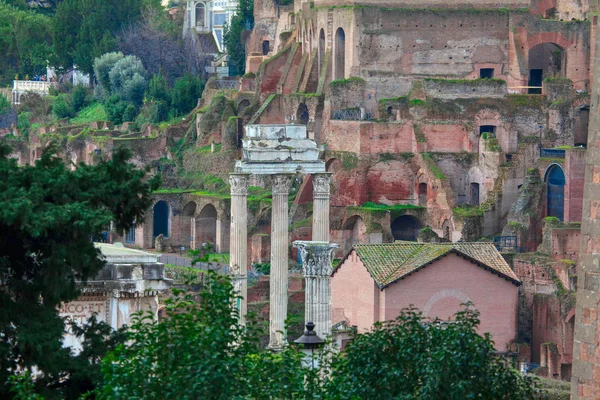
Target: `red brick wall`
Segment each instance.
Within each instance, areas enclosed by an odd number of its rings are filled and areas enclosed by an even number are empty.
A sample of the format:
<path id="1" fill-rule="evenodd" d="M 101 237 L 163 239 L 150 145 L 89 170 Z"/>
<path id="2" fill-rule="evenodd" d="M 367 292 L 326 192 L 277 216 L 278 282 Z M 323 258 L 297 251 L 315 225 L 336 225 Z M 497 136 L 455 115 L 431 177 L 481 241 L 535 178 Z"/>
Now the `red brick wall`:
<path id="1" fill-rule="evenodd" d="M 472 151 L 472 146 L 469 140 L 467 131 L 465 129 L 463 125 L 422 125 L 420 128 L 426 140 L 426 150 L 433 152 L 453 152 Z"/>
<path id="2" fill-rule="evenodd" d="M 509 343 L 516 338 L 517 320 L 518 287 L 513 284 L 454 254 L 450 254 L 410 276 L 386 288 L 379 303 L 378 289 L 373 287 L 374 282 L 360 261 L 354 257 L 348 258 L 332 278 L 332 303 L 334 309 L 342 309 L 352 325 L 357 325 L 360 332 L 369 329 L 374 320 L 394 319 L 402 309 L 412 304 L 424 311 L 430 316 L 448 317 L 458 310 L 461 302 L 467 298 L 471 300 L 481 313 L 480 332 L 491 332 L 498 351 L 504 351 Z"/>
<path id="3" fill-rule="evenodd" d="M 572 228 L 570 229 L 552 229 L 550 234 L 551 234 L 550 242 L 551 246 L 550 250 L 551 252 L 551 256 L 556 260 L 568 259 L 577 262 L 579 257 L 580 245 L 580 228 Z"/>
<path id="4" fill-rule="evenodd" d="M 415 178 L 410 167 L 400 161 L 389 161 L 378 163 L 369 169 L 367 177 L 369 198 L 369 201 L 383 204 L 412 203 L 413 199 L 414 181 Z"/>
<path id="5" fill-rule="evenodd" d="M 564 168 L 566 181 L 565 187 L 564 208 L 564 220 L 570 222 L 580 222 L 582 217 L 583 197 L 583 193 L 585 170 L 585 150 L 567 150 L 566 153 Z"/>

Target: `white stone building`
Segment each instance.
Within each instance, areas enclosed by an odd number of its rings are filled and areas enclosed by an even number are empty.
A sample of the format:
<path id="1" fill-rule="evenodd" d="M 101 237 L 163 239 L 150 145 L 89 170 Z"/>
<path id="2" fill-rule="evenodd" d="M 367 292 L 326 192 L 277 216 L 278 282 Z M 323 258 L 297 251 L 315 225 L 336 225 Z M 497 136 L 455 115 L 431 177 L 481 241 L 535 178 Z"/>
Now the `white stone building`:
<path id="1" fill-rule="evenodd" d="M 238 4 L 237 0 L 187 0 L 186 11 L 184 19 L 184 35 L 187 31 L 194 30 L 198 35 L 207 34 L 211 34 L 215 41 L 219 51 L 224 52 L 223 37 L 223 33 L 224 25 L 231 22 L 231 18 L 235 12 Z"/>

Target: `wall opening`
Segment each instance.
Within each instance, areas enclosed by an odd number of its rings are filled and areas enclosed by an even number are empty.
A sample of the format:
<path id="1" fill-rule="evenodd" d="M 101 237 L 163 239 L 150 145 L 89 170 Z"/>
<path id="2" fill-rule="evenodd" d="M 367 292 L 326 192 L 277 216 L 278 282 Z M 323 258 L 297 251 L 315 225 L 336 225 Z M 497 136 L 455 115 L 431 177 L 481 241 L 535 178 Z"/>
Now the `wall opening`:
<path id="1" fill-rule="evenodd" d="M 319 76 L 321 73 L 322 65 L 324 61 L 325 51 L 325 36 L 324 31 L 322 28 L 320 31 L 319 37 L 318 54 Z"/>
<path id="2" fill-rule="evenodd" d="M 216 243 L 216 234 L 217 212 L 216 208 L 211 204 L 207 204 L 201 211 L 196 219 L 196 230 L 197 228 L 196 237 L 196 246 L 200 247 L 199 246 L 205 243 L 209 243 L 214 247 Z"/>
<path id="3" fill-rule="evenodd" d="M 269 52 L 270 46 L 270 42 L 268 40 L 264 40 L 262 43 L 262 53 L 263 55 L 267 55 Z"/>
<path id="4" fill-rule="evenodd" d="M 153 209 L 153 239 L 162 234 L 165 238 L 169 236 L 169 206 L 166 202 L 161 200 L 156 203 Z"/>
<path id="5" fill-rule="evenodd" d="M 470 183 L 470 204 L 473 205 L 479 205 L 480 203 L 480 187 L 479 183 Z"/>
<path id="6" fill-rule="evenodd" d="M 576 112 L 575 119 L 574 145 L 586 148 L 587 146 L 588 135 L 589 123 L 589 106 L 585 106 L 587 107 L 583 107 Z"/>
<path id="7" fill-rule="evenodd" d="M 480 79 L 490 79 L 494 78 L 494 69 L 492 68 L 481 68 L 480 71 Z"/>
<path id="8" fill-rule="evenodd" d="M 424 182 L 419 184 L 419 205 L 422 206 L 426 206 L 427 204 L 427 183 Z"/>
<path id="9" fill-rule="evenodd" d="M 202 3 L 197 3 L 195 9 L 195 18 L 196 26 L 200 27 L 204 27 L 205 25 L 205 21 L 206 9 L 204 4 Z"/>
<path id="10" fill-rule="evenodd" d="M 496 137 L 496 126 L 490 125 L 483 125 L 479 127 L 479 131 L 480 135 L 485 135 L 486 139 L 488 137 Z"/>
<path id="11" fill-rule="evenodd" d="M 395 219 L 391 224 L 391 229 L 394 240 L 411 241 L 416 241 L 418 237 L 420 230 L 423 226 L 420 220 L 413 216 L 408 215 L 404 215 Z"/>
<path id="12" fill-rule="evenodd" d="M 445 220 L 442 226 L 443 235 L 443 239 L 444 239 L 447 241 L 451 241 L 451 237 L 450 224 L 448 220 Z"/>
<path id="13" fill-rule="evenodd" d="M 566 59 L 564 50 L 559 46 L 553 43 L 543 43 L 533 47 L 529 50 L 528 65 L 529 69 L 528 94 L 542 94 L 542 83 L 545 78 L 564 77 L 564 72 L 566 69 Z"/>
<path id="14" fill-rule="evenodd" d="M 246 99 L 245 99 L 241 101 L 240 102 L 238 105 L 237 112 L 238 116 L 242 113 L 244 109 L 250 105 L 250 101 Z"/>
<path id="15" fill-rule="evenodd" d="M 309 121 L 309 114 L 308 109 L 306 104 L 302 103 L 300 103 L 297 110 L 295 123 L 305 125 L 307 125 Z"/>
<path id="16" fill-rule="evenodd" d="M 564 188 L 566 181 L 564 173 L 561 167 L 555 164 L 555 165 L 550 166 L 546 173 L 547 193 L 547 216 L 555 217 L 562 221 L 564 218 Z"/>
<path id="17" fill-rule="evenodd" d="M 135 226 L 133 226 L 127 230 L 125 238 L 125 242 L 128 244 L 135 244 L 136 237 L 135 236 Z"/>
<path id="18" fill-rule="evenodd" d="M 345 33 L 342 28 L 338 28 L 335 35 L 335 70 L 334 79 L 345 79 Z"/>
<path id="19" fill-rule="evenodd" d="M 353 216 L 346 220 L 342 227 L 343 231 L 344 242 L 344 246 L 343 250 L 345 255 L 350 251 L 353 245 L 367 242 L 366 233 L 366 226 L 363 220 L 360 216 Z"/>

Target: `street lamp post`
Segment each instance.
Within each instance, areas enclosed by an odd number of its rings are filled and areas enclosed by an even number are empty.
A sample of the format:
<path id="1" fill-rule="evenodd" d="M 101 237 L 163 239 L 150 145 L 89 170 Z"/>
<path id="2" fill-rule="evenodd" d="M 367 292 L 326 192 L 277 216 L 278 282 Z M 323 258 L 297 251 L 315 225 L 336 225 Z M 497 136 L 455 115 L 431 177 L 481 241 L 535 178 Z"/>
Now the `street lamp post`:
<path id="1" fill-rule="evenodd" d="M 321 338 L 320 338 L 314 330 L 315 326 L 314 322 L 309 322 L 305 324 L 306 329 L 301 337 L 295 340 L 294 343 L 301 345 L 301 350 L 304 355 L 304 366 L 308 367 L 315 368 L 314 351 L 323 345 L 326 342 Z M 308 360 L 310 357 L 310 361 Z"/>

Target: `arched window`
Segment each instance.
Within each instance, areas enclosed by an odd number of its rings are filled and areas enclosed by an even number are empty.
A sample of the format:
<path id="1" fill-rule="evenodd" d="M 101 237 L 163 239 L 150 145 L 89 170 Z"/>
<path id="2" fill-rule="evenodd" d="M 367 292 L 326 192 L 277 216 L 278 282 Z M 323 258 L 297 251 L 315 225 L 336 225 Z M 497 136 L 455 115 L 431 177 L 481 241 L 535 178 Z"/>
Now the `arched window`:
<path id="1" fill-rule="evenodd" d="M 335 73 L 334 77 L 336 80 L 345 78 L 345 33 L 342 28 L 338 28 L 335 35 Z"/>
<path id="2" fill-rule="evenodd" d="M 201 27 L 205 27 L 206 9 L 204 3 L 197 3 L 195 9 L 195 16 L 196 26 Z"/>

